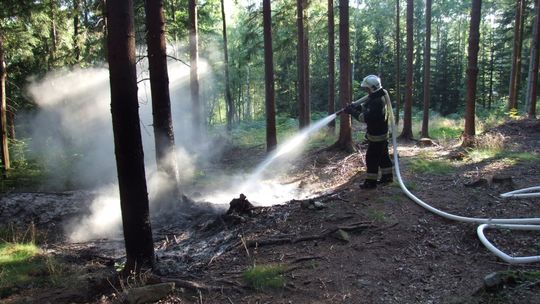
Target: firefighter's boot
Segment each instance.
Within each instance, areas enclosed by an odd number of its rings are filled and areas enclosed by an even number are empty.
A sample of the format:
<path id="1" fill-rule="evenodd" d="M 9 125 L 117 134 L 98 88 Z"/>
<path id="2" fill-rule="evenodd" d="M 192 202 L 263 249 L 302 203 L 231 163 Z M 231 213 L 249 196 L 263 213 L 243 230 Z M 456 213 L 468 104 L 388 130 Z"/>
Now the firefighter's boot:
<path id="1" fill-rule="evenodd" d="M 381 185 L 389 184 L 393 182 L 393 174 L 384 174 L 380 177 L 382 178 L 376 182 Z"/>
<path id="2" fill-rule="evenodd" d="M 373 189 L 377 188 L 377 181 L 375 180 L 366 179 L 363 184 L 360 184 L 360 188 L 368 190 L 369 189 Z"/>

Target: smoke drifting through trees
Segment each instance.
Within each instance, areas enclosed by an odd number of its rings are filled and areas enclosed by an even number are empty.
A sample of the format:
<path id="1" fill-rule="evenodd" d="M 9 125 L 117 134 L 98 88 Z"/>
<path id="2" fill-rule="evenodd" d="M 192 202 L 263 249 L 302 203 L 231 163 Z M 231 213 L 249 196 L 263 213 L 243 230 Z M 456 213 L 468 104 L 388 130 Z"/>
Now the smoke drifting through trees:
<path id="1" fill-rule="evenodd" d="M 52 72 L 42 79 L 33 81 L 27 91 L 39 107 L 36 112 L 26 114 L 25 133 L 33 140 L 29 148 L 31 155 L 43 161 L 51 177 L 48 181 L 47 189 L 82 188 L 96 193 L 96 197 L 89 208 L 90 214 L 65 229 L 74 241 L 119 235 L 121 230 L 119 201 L 113 143 L 108 75 L 108 69 L 98 68 L 64 70 Z M 180 62 L 169 62 L 169 68 L 172 111 L 176 142 L 176 157 L 178 162 L 180 183 L 185 185 L 186 195 L 192 197 L 199 191 L 198 199 L 217 204 L 226 204 L 244 190 L 251 202 L 268 205 L 300 196 L 295 184 L 282 185 L 275 181 L 268 181 L 289 169 L 288 157 L 272 166 L 272 172 L 256 180 L 246 172 L 232 177 L 226 172 L 211 172 L 213 183 L 206 188 L 190 189 L 194 176 L 207 161 L 220 154 L 223 147 L 222 141 L 203 140 L 194 145 L 192 133 L 191 101 L 189 97 L 189 68 Z M 148 188 L 152 213 L 162 209 L 167 210 L 167 204 L 179 203 L 180 198 L 163 196 L 171 186 L 166 178 L 156 171 L 150 90 L 149 82 L 139 82 L 139 106 Z M 212 73 L 201 73 L 201 84 L 212 83 Z M 147 78 L 144 72 L 139 72 L 139 79 Z M 145 67 L 141 66 L 139 71 L 146 71 Z"/>

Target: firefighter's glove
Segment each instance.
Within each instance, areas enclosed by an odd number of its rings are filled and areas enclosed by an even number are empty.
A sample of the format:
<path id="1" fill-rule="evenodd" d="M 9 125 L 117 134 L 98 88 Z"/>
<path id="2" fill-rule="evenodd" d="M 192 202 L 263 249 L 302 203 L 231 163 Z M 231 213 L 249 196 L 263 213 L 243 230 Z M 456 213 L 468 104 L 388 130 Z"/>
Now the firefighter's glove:
<path id="1" fill-rule="evenodd" d="M 356 119 L 358 120 L 361 113 L 357 107 L 353 104 L 349 104 L 345 109 L 344 112 L 350 115 Z"/>

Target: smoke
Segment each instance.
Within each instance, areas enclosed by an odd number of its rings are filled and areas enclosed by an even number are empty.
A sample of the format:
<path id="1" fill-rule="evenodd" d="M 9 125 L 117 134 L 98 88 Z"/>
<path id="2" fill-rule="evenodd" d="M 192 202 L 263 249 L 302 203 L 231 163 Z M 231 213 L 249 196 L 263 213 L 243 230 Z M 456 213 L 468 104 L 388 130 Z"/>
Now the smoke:
<path id="1" fill-rule="evenodd" d="M 89 208 L 90 214 L 65 227 L 68 234 L 73 241 L 83 241 L 94 238 L 116 236 L 121 230 L 121 217 L 110 107 L 109 74 L 106 67 L 65 69 L 53 72 L 40 79 L 33 79 L 27 90 L 29 96 L 36 102 L 38 110 L 24 115 L 25 123 L 21 124 L 22 133 L 31 139 L 30 154 L 44 163 L 51 176 L 45 189 L 82 188 L 93 190 L 96 195 Z M 290 162 L 272 163 L 272 175 L 252 174 L 244 172 L 232 176 L 226 172 L 205 168 L 211 160 L 219 156 L 225 145 L 225 141 L 193 136 L 192 113 L 189 86 L 189 68 L 182 62 L 170 61 L 169 68 L 172 116 L 176 147 L 176 156 L 182 192 L 196 199 L 216 204 L 225 204 L 242 192 L 256 205 L 270 205 L 300 196 L 297 183 L 282 184 L 275 178 L 290 168 Z M 156 169 L 149 81 L 140 81 L 139 86 L 139 110 L 149 196 L 152 212 L 158 212 L 178 203 L 179 199 L 170 196 L 172 183 Z M 205 90 L 210 90 L 214 82 L 209 66 L 202 59 L 199 64 L 201 75 L 201 102 L 204 102 Z M 143 71 L 147 70 L 143 66 L 139 68 L 139 79 L 148 78 Z"/>

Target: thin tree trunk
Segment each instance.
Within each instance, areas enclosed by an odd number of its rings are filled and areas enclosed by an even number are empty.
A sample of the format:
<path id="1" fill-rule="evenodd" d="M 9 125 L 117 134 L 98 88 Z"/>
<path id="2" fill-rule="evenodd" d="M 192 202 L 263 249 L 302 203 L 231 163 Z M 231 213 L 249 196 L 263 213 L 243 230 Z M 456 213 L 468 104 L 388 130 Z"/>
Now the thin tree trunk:
<path id="1" fill-rule="evenodd" d="M 48 69 L 51 70 L 55 64 L 57 47 L 58 38 L 57 36 L 56 15 L 56 11 L 57 5 L 56 0 L 50 0 L 49 4 L 50 6 L 50 19 L 51 17 L 50 31 L 51 47 L 49 50 L 49 54 Z"/>
<path id="2" fill-rule="evenodd" d="M 303 7 L 304 9 L 303 17 L 304 19 L 303 23 L 304 27 L 303 55 L 304 63 L 304 79 L 305 83 L 304 88 L 305 91 L 304 96 L 305 100 L 304 104 L 305 108 L 305 117 L 304 126 L 309 126 L 311 117 L 310 91 L 310 77 L 309 73 L 310 69 L 310 62 L 309 39 L 309 27 L 307 7 L 308 7 L 308 0 L 303 1 L 304 5 Z"/>
<path id="3" fill-rule="evenodd" d="M 339 25 L 339 51 L 340 81 L 339 85 L 340 89 L 340 102 L 342 108 L 346 107 L 351 101 L 352 97 L 351 90 L 351 65 L 350 50 L 349 27 L 349 0 L 339 0 L 339 16 L 340 20 Z M 340 117 L 340 128 L 338 141 L 333 145 L 337 148 L 350 152 L 354 151 L 352 140 L 351 116 L 343 112 Z"/>
<path id="4" fill-rule="evenodd" d="M 334 7 L 333 0 L 328 0 L 327 3 L 328 33 L 328 115 L 334 114 L 335 110 L 335 42 L 334 38 L 335 32 Z M 336 124 L 334 119 L 328 125 L 330 134 L 335 134 L 335 128 Z"/>
<path id="5" fill-rule="evenodd" d="M 406 92 L 404 110 L 404 123 L 402 132 L 399 138 L 408 139 L 413 139 L 412 128 L 412 109 L 413 87 L 413 57 L 414 53 L 413 34 L 413 21 L 414 13 L 413 0 L 407 0 L 407 63 L 406 86 Z"/>
<path id="6" fill-rule="evenodd" d="M 233 116 L 234 112 L 233 111 L 234 107 L 233 102 L 231 95 L 230 83 L 229 70 L 228 43 L 227 38 L 227 31 L 225 11 L 224 4 L 224 0 L 221 0 L 222 29 L 223 40 L 224 54 L 225 83 L 225 98 L 227 106 L 227 130 L 232 130 Z"/>
<path id="7" fill-rule="evenodd" d="M 79 62 L 81 53 L 79 37 L 80 35 L 79 31 L 80 29 L 80 15 L 81 13 L 80 0 L 73 0 L 73 25 L 74 31 L 73 35 L 74 53 L 76 62 Z"/>
<path id="8" fill-rule="evenodd" d="M 2 32 L 0 32 L 0 138 L 1 146 L 0 151 L 2 159 L 3 170 L 3 174 L 5 177 L 7 170 L 11 169 L 10 168 L 10 162 L 8 145 L 7 122 L 7 112 L 6 89 L 7 72 L 4 53 L 4 48 L 3 41 Z"/>
<path id="9" fill-rule="evenodd" d="M 202 135 L 202 129 L 201 106 L 199 98 L 199 87 L 198 64 L 198 44 L 197 5 L 196 0 L 188 0 L 189 22 L 189 39 L 190 61 L 190 88 L 192 105 L 193 125 L 193 142 L 199 142 Z"/>
<path id="10" fill-rule="evenodd" d="M 424 139 L 429 137 L 429 119 L 430 93 L 430 73 L 431 51 L 431 24 L 432 0 L 426 0 L 426 10 L 425 14 L 426 22 L 425 46 L 424 55 L 424 74 L 423 85 L 424 93 L 423 114 L 423 118 L 421 131 L 421 135 Z"/>
<path id="11" fill-rule="evenodd" d="M 264 38 L 264 54 L 265 76 L 265 94 L 266 124 L 266 144 L 268 153 L 277 147 L 275 108 L 275 97 L 274 78 L 273 59 L 272 36 L 271 8 L 271 4 L 270 0 L 263 0 L 263 16 Z"/>
<path id="12" fill-rule="evenodd" d="M 399 118 L 401 98 L 400 92 L 401 82 L 401 74 L 400 67 L 401 69 L 400 40 L 400 4 L 399 6 L 400 0 L 396 0 L 396 34 L 395 32 L 396 38 L 396 92 L 395 96 L 396 100 L 395 121 L 396 126 L 399 122 Z"/>
<path id="13" fill-rule="evenodd" d="M 514 42 L 512 56 L 512 64 L 510 80 L 509 91 L 509 98 L 507 106 L 507 110 L 517 109 L 517 101 L 519 93 L 519 81 L 521 66 L 521 54 L 522 42 L 523 24 L 522 17 L 523 19 L 524 1 L 526 0 L 516 0 L 516 11 L 514 29 Z"/>
<path id="14" fill-rule="evenodd" d="M 304 44 L 305 39 L 304 14 L 304 5 L 306 0 L 297 0 L 297 32 L 298 30 L 297 50 L 298 72 L 298 94 L 299 124 L 300 130 L 306 126 L 306 115 L 307 117 L 306 108 L 306 82 L 305 75 L 306 77 L 305 68 L 305 50 L 304 52 L 305 42 Z"/>
<path id="15" fill-rule="evenodd" d="M 529 118 L 536 118 L 536 105 L 538 82 L 539 63 L 540 47 L 540 0 L 535 0 L 535 11 L 536 13 L 534 21 L 532 49 L 531 56 L 531 67 L 529 71 L 529 79 L 530 93 L 528 97 L 527 104 L 527 114 Z"/>
<path id="16" fill-rule="evenodd" d="M 490 65 L 489 87 L 488 106 L 488 110 L 491 110 L 492 105 L 493 101 L 493 88 L 494 64 L 494 60 L 495 56 L 494 55 L 495 51 L 494 46 L 495 48 L 494 37 L 494 31 L 495 30 L 491 29 L 490 42 L 491 47 L 490 48 L 491 51 L 490 56 Z"/>
<path id="17" fill-rule="evenodd" d="M 153 125 L 155 141 L 156 159 L 158 170 L 166 174 L 175 194 L 178 194 L 178 171 L 176 159 L 174 133 L 172 120 L 167 59 L 163 0 L 146 0 L 145 4 L 147 35 L 148 57 L 152 101 L 153 121 Z"/>
<path id="18" fill-rule="evenodd" d="M 127 261 L 124 270 L 124 274 L 128 274 L 132 271 L 139 272 L 142 267 L 152 267 L 154 263 L 154 250 L 149 215 L 149 206 L 145 174 L 144 159 L 138 110 L 134 21 L 134 12 L 132 0 L 107 1 L 108 23 L 108 57 L 111 93 L 111 109 L 121 208 Z"/>
<path id="19" fill-rule="evenodd" d="M 478 57 L 480 33 L 481 7 L 481 0 L 472 0 L 469 36 L 468 56 L 467 79 L 467 93 L 465 119 L 465 125 L 462 145 L 465 147 L 469 147 L 474 143 L 475 131 L 475 113 L 476 93 L 476 89 L 478 70 Z"/>

